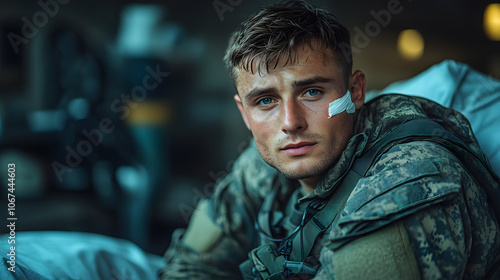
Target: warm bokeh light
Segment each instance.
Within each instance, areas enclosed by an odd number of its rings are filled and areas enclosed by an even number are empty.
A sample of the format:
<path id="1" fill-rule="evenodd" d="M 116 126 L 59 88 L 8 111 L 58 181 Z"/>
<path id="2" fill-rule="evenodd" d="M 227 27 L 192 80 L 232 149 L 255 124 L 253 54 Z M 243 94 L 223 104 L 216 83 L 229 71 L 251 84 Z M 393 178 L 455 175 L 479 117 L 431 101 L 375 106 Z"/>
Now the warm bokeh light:
<path id="1" fill-rule="evenodd" d="M 135 103 L 131 103 L 130 111 L 126 119 L 129 124 L 136 125 L 165 125 L 170 121 L 172 112 L 168 103 L 155 100 L 156 101 L 139 102 Z"/>
<path id="2" fill-rule="evenodd" d="M 412 29 L 402 30 L 399 35 L 397 45 L 399 54 L 404 58 L 410 60 L 416 60 L 422 57 L 424 52 L 424 41 L 422 36 L 418 30 Z"/>
<path id="3" fill-rule="evenodd" d="M 493 3 L 495 4 L 490 4 L 486 7 L 483 20 L 484 30 L 487 36 L 490 40 L 496 41 L 500 41 L 500 3 Z"/>

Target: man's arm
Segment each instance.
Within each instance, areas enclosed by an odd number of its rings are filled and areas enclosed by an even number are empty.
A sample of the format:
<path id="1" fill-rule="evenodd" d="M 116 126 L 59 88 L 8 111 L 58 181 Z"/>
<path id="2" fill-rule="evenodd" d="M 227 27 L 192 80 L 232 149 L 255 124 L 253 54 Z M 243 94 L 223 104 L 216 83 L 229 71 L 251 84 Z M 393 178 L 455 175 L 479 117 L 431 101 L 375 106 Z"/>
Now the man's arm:
<path id="1" fill-rule="evenodd" d="M 379 161 L 360 182 L 373 196 L 366 203 L 346 205 L 340 223 L 340 227 L 334 228 L 330 234 L 330 238 L 337 241 L 324 248 L 321 255 L 322 268 L 315 279 L 406 279 L 482 279 L 491 269 L 499 255 L 500 234 L 497 221 L 488 208 L 485 195 L 454 155 L 444 148 L 436 144 L 427 142 L 415 142 L 395 146 L 386 154 Z M 338 246 L 340 236 L 356 235 L 346 245 Z M 376 193 L 379 187 L 385 187 L 384 192 Z M 362 190 L 363 186 L 354 190 Z M 414 164 L 420 162 L 426 164 Z"/>
<path id="2" fill-rule="evenodd" d="M 238 265 L 245 257 L 245 252 L 235 239 L 223 233 L 222 229 L 215 224 L 207 214 L 207 209 L 209 201 L 201 201 L 192 216 L 187 230 L 182 229 L 178 229 L 173 233 L 171 244 L 165 254 L 164 257 L 166 264 L 161 273 L 161 279 L 236 279 L 239 272 L 237 269 Z"/>
<path id="3" fill-rule="evenodd" d="M 240 279 L 239 264 L 245 260 L 249 251 L 258 245 L 258 236 L 254 229 L 254 222 L 264 195 L 269 192 L 277 171 L 265 163 L 259 155 L 254 143 L 251 143 L 249 148 L 243 153 L 234 164 L 232 172 L 217 184 L 214 195 L 210 199 L 200 202 L 192 216 L 187 230 L 177 229 L 173 235 L 171 244 L 165 254 L 166 265 L 162 271 L 162 279 Z"/>

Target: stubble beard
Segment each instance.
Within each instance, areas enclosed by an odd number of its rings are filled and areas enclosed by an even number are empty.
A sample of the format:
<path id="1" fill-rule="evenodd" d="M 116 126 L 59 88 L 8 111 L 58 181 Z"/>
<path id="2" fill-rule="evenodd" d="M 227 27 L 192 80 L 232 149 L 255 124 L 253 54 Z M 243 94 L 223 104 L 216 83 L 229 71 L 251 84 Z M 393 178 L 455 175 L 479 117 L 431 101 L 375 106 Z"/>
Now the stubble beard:
<path id="1" fill-rule="evenodd" d="M 277 155 L 273 155 L 273 149 L 278 149 L 274 147 L 280 147 L 284 144 L 291 141 L 288 139 L 282 139 L 270 148 L 264 144 L 256 142 L 259 152 L 264 160 L 268 164 L 276 169 L 288 178 L 295 180 L 308 179 L 306 178 L 318 177 L 326 173 L 337 161 L 340 155 L 335 148 L 338 144 L 336 140 L 330 143 L 326 151 L 311 164 L 302 168 L 292 168 L 285 166 L 288 164 L 282 162 Z M 320 136 L 316 134 L 308 134 L 306 135 L 301 135 L 300 139 L 306 139 L 309 141 L 312 139 L 320 139 Z M 306 159 L 312 155 L 307 155 L 303 156 L 300 156 L 292 160 L 308 160 Z M 322 143 L 321 141 L 317 141 L 317 143 Z"/>

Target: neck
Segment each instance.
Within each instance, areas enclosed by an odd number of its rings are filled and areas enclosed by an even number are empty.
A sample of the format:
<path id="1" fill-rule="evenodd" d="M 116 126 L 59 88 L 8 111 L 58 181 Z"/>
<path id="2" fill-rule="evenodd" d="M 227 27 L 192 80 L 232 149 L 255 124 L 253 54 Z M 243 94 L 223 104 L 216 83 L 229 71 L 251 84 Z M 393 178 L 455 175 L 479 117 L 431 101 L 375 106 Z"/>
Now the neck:
<path id="1" fill-rule="evenodd" d="M 299 182 L 301 186 L 307 194 L 308 194 L 313 191 L 316 187 L 319 177 L 309 177 L 311 178 L 300 179 Z"/>

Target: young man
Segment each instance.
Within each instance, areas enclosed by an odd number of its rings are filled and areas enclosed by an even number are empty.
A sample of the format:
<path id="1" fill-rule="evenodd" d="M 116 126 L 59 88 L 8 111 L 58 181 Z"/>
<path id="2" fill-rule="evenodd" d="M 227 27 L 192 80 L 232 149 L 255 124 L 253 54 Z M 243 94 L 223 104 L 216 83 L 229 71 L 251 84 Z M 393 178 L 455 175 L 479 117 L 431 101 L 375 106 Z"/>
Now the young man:
<path id="1" fill-rule="evenodd" d="M 490 170 L 466 120 L 462 115 L 427 100 L 399 95 L 386 95 L 364 105 L 366 76 L 360 71 L 352 72 L 348 30 L 329 13 L 296 0 L 262 9 L 258 14 L 244 22 L 231 38 L 225 59 L 238 91 L 234 98 L 246 125 L 253 135 L 255 141 L 238 159 L 231 174 L 221 180 L 213 197 L 200 203 L 191 220 L 187 231 L 179 230 L 174 233 L 173 241 L 165 256 L 167 264 L 161 275 L 166 279 L 487 279 L 499 276 L 496 271 L 500 264 L 500 230 L 497 217 L 500 213 L 494 203 L 499 197 L 498 178 Z"/>

